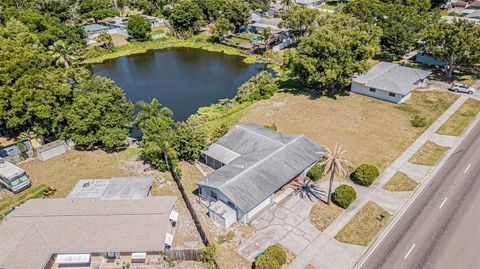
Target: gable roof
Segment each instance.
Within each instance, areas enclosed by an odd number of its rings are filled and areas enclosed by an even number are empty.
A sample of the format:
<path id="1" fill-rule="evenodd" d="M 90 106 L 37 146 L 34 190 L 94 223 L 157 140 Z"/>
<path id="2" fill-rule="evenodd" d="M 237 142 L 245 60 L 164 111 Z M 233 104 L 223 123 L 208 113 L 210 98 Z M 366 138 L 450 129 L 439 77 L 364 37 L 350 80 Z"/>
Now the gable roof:
<path id="1" fill-rule="evenodd" d="M 367 87 L 374 88 L 405 95 L 411 92 L 421 80 L 425 79 L 430 73 L 430 72 L 423 70 L 406 67 L 391 63 L 385 62 L 381 62 L 374 66 L 366 73 L 353 79 L 352 81 L 363 85 Z"/>
<path id="2" fill-rule="evenodd" d="M 283 134 L 255 124 L 242 124 L 234 127 L 214 144 L 207 149 L 203 153 L 210 156 L 211 149 L 218 150 L 220 147 L 239 155 L 235 158 L 225 158 L 224 166 L 197 182 L 198 185 L 216 188 L 244 212 L 248 212 L 276 191 L 319 159 L 319 153 L 325 149 L 304 135 Z"/>
<path id="3" fill-rule="evenodd" d="M 110 251 L 121 252 L 131 252 L 162 251 L 164 247 L 165 237 L 169 227 L 169 215 L 176 201 L 176 197 L 170 196 L 128 200 L 74 199 L 33 199 L 26 202 L 11 213 L 0 227 L 0 268 L 11 268 L 34 269 L 43 268 L 53 254 L 66 253 L 93 253 Z"/>

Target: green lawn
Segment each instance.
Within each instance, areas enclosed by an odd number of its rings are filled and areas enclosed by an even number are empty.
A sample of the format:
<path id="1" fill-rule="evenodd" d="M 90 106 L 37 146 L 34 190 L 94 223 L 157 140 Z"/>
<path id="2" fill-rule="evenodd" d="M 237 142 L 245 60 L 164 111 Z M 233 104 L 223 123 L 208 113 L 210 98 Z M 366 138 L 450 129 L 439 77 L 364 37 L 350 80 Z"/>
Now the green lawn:
<path id="1" fill-rule="evenodd" d="M 389 220 L 392 216 L 390 214 L 377 204 L 375 202 L 369 201 L 344 227 L 335 237 L 338 241 L 346 243 L 366 246 L 375 238 L 377 234 Z M 385 216 L 382 219 L 381 215 Z"/>
<path id="2" fill-rule="evenodd" d="M 434 166 L 440 159 L 449 148 L 438 145 L 436 143 L 429 141 L 427 141 L 415 154 L 409 161 L 410 163 L 422 165 Z"/>
<path id="3" fill-rule="evenodd" d="M 318 201 L 312 208 L 310 212 L 310 220 L 315 227 L 320 230 L 323 231 L 340 215 L 344 212 L 344 209 L 332 203 L 329 205 L 322 201 Z"/>
<path id="4" fill-rule="evenodd" d="M 413 191 L 416 187 L 419 184 L 413 180 L 403 173 L 401 172 L 397 172 L 392 178 L 391 180 L 384 185 L 384 189 L 394 192 L 409 191 Z"/>
<path id="5" fill-rule="evenodd" d="M 46 185 L 40 184 L 42 185 L 35 185 L 25 190 L 20 193 L 13 195 L 8 195 L 0 199 L 0 221 L 3 216 L 10 212 L 11 209 L 30 199 L 42 198 L 43 192 L 47 189 Z"/>
<path id="6" fill-rule="evenodd" d="M 460 135 L 463 131 L 470 123 L 480 111 L 480 101 L 475 99 L 467 99 L 463 105 L 441 126 L 437 132 L 438 134 L 445 135 L 456 136 Z"/>

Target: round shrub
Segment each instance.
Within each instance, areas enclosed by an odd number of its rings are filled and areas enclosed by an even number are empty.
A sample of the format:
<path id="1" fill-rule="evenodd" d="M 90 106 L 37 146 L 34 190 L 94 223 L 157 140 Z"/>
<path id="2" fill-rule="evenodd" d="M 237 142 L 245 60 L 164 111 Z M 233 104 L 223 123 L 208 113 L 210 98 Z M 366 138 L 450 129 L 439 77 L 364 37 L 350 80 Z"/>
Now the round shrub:
<path id="1" fill-rule="evenodd" d="M 307 172 L 307 177 L 314 181 L 318 181 L 321 177 L 323 172 L 323 166 L 320 166 L 316 164 Z"/>
<path id="2" fill-rule="evenodd" d="M 411 121 L 413 126 L 416 127 L 426 127 L 427 125 L 427 119 L 424 115 L 415 114 Z"/>
<path id="3" fill-rule="evenodd" d="M 265 255 L 264 255 L 262 256 L 261 256 L 256 259 L 254 268 L 257 269 L 280 269 L 281 267 L 281 266 L 276 260 L 269 256 Z"/>
<path id="4" fill-rule="evenodd" d="M 279 265 L 281 265 L 285 264 L 287 260 L 287 256 L 285 251 L 282 246 L 281 246 L 277 244 L 269 246 L 264 252 L 264 256 L 268 256 L 274 259 L 278 262 Z"/>
<path id="5" fill-rule="evenodd" d="M 351 175 L 351 177 L 352 181 L 360 185 L 366 186 L 370 186 L 380 174 L 380 171 L 375 166 L 368 164 L 363 164 L 358 167 L 355 170 Z"/>
<path id="6" fill-rule="evenodd" d="M 335 190 L 332 197 L 333 202 L 339 206 L 346 209 L 357 197 L 355 189 L 351 186 L 342 184 L 338 187 Z"/>

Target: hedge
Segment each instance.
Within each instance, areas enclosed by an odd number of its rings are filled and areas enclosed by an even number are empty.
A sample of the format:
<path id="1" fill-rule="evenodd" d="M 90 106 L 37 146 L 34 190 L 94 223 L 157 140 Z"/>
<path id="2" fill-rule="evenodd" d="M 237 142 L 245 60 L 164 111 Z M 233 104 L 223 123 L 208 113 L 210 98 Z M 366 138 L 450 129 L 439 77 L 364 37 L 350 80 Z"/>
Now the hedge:
<path id="1" fill-rule="evenodd" d="M 368 164 L 363 164 L 358 167 L 355 170 L 351 175 L 351 180 L 356 183 L 360 185 L 366 186 L 370 186 L 380 174 L 380 171 L 375 166 Z"/>
<path id="2" fill-rule="evenodd" d="M 334 203 L 343 208 L 348 208 L 351 203 L 358 197 L 354 188 L 348 185 L 343 184 L 336 188 L 334 193 L 333 194 L 332 199 Z"/>
<path id="3" fill-rule="evenodd" d="M 426 127 L 428 123 L 427 119 L 424 115 L 415 114 L 411 121 L 413 126 L 416 127 Z"/>
<path id="4" fill-rule="evenodd" d="M 255 268 L 258 269 L 278 269 L 287 262 L 287 255 L 285 251 L 281 245 L 277 244 L 269 246 L 265 251 L 264 250 L 263 256 L 258 257 L 255 262 Z"/>
<path id="5" fill-rule="evenodd" d="M 324 167 L 316 164 L 307 172 L 307 177 L 314 181 L 318 181 L 321 177 L 323 172 Z"/>

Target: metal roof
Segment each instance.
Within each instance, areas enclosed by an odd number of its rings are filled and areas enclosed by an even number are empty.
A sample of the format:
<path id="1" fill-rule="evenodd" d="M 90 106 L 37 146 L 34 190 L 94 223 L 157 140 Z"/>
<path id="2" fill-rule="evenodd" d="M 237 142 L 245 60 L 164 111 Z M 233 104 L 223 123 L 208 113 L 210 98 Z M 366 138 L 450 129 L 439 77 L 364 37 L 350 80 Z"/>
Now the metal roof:
<path id="1" fill-rule="evenodd" d="M 196 183 L 200 185 L 216 188 L 244 212 L 248 212 L 276 191 L 319 159 L 319 153 L 325 149 L 304 135 L 283 134 L 255 124 L 242 124 L 234 127 L 215 143 L 241 155 Z"/>
<path id="2" fill-rule="evenodd" d="M 40 153 L 47 151 L 56 147 L 64 145 L 66 146 L 66 144 L 65 140 L 58 140 L 51 142 L 36 148 L 36 150 L 39 154 Z"/>
<path id="3" fill-rule="evenodd" d="M 401 66 L 400 65 L 386 62 L 381 62 L 374 66 L 366 73 L 353 79 L 354 82 L 364 85 L 367 87 L 379 89 L 394 93 L 405 95 L 409 93 L 417 86 L 419 82 L 426 78 L 431 73 L 428 71 Z"/>
<path id="4" fill-rule="evenodd" d="M 12 268 L 33 269 L 44 268 L 52 254 L 69 253 L 96 253 L 109 251 L 116 252 L 134 252 L 163 251 L 166 234 L 170 229 L 169 215 L 173 208 L 177 198 L 173 196 L 164 196 L 130 200 L 125 199 L 117 200 L 93 199 L 35 199 L 29 200 L 7 216 L 6 220 L 0 226 L 0 268 Z"/>
<path id="5" fill-rule="evenodd" d="M 10 179 L 14 177 L 24 173 L 25 171 L 17 166 L 9 162 L 4 160 L 3 163 L 0 163 L 0 176 Z"/>

